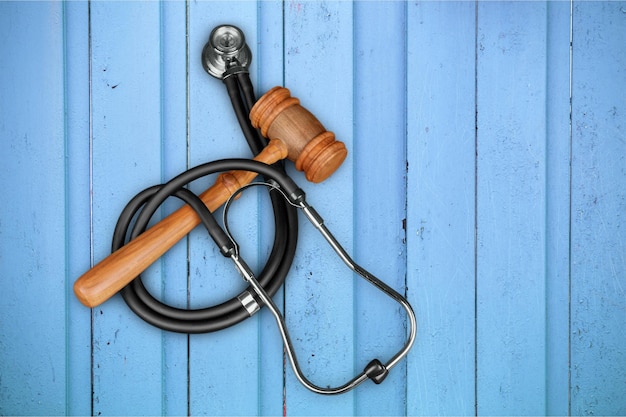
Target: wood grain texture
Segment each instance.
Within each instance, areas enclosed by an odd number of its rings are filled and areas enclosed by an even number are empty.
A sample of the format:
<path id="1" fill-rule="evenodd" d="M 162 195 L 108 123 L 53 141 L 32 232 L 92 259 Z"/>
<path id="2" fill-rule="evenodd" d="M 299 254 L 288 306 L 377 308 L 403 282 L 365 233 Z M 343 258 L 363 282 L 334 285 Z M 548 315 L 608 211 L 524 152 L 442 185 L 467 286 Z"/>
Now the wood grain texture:
<path id="1" fill-rule="evenodd" d="M 258 23 L 258 6 L 256 2 L 240 2 L 235 7 L 231 1 L 219 2 L 189 2 L 189 137 L 188 152 L 191 167 L 207 161 L 228 157 L 251 157 L 251 153 L 242 135 L 222 82 L 209 76 L 201 67 L 200 54 L 214 26 L 227 23 L 234 24 L 244 31 L 249 45 L 254 49 Z M 227 330 L 211 334 L 191 336 L 189 342 L 189 412 L 194 415 L 257 415 L 260 402 L 260 376 L 264 366 L 259 358 L 259 317 L 255 317 Z M 189 305 L 194 308 L 214 305 L 232 298 L 245 289 L 246 285 L 228 260 L 222 256 L 206 233 L 190 233 L 188 251 Z M 261 260 L 258 228 L 260 212 L 268 207 L 257 209 L 257 197 L 263 190 L 246 192 L 234 205 L 229 215 L 233 235 L 241 246 L 241 252 L 248 264 L 257 271 Z M 257 54 L 252 61 L 251 74 L 257 74 Z M 202 190 L 203 183 L 191 184 L 191 190 Z M 273 413 L 279 412 L 281 406 L 276 404 Z M 280 384 L 273 389 L 282 392 Z"/>
<path id="2" fill-rule="evenodd" d="M 91 208 L 90 199 L 91 179 L 89 175 L 91 158 L 89 74 L 89 35 L 88 4 L 84 2 L 64 3 L 63 12 L 64 35 L 65 135 L 65 177 L 66 225 L 65 230 L 66 260 L 56 262 L 65 262 L 66 276 L 65 282 L 66 290 L 65 304 L 66 318 L 66 356 L 64 364 L 66 374 L 65 415 L 92 415 L 92 381 L 91 377 L 92 361 L 91 310 L 84 308 L 73 295 L 73 282 L 78 275 L 92 264 Z"/>
<path id="3" fill-rule="evenodd" d="M 546 277 L 546 411 L 546 415 L 567 415 L 569 411 L 569 344 L 570 238 L 570 163 L 571 159 L 570 100 L 570 4 L 566 2 L 548 2 L 547 13 L 546 102 Z"/>
<path id="4" fill-rule="evenodd" d="M 626 85 L 626 51 L 616 45 L 623 45 L 626 38 L 626 3 L 580 3 L 574 5 L 573 22 L 574 34 L 573 41 L 572 128 L 571 295 L 571 414 L 594 414 L 617 415 L 626 413 L 626 401 L 622 394 L 626 388 L 626 361 L 624 347 L 626 335 L 623 331 L 626 314 L 626 277 L 624 215 L 626 207 L 625 187 L 626 183 L 626 137 L 623 114 L 626 108 L 626 101 L 623 92 Z"/>
<path id="5" fill-rule="evenodd" d="M 258 402 L 258 415 L 283 415 L 285 402 L 284 381 L 284 371 L 286 364 L 282 345 L 277 327 L 270 314 L 265 313 L 258 316 L 258 351 L 256 360 L 259 365 L 259 372 L 258 383 L 259 387 Z M 256 71 L 252 74 L 257 92 L 257 97 L 269 90 L 276 85 L 284 85 L 284 35 L 283 30 L 284 8 L 282 2 L 259 2 L 257 20 L 258 24 L 256 50 Z M 261 208 L 258 224 L 259 246 L 258 252 L 260 259 L 267 259 L 273 241 L 274 227 L 271 210 Z M 273 298 L 276 304 L 283 310 L 285 285 L 283 286 Z M 260 196 L 259 199 L 261 203 L 265 197 Z"/>
<path id="6" fill-rule="evenodd" d="M 546 3 L 482 3 L 478 8 L 477 103 L 477 246 L 477 405 L 479 414 L 545 414 L 546 284 L 545 270 L 546 260 L 545 176 L 546 168 L 546 30 L 547 18 Z M 515 230 L 515 233 L 502 233 L 503 230 Z"/>
<path id="7" fill-rule="evenodd" d="M 63 11 L 59 3 L 34 4 L 2 3 L 0 7 L 0 46 L 3 56 L 0 66 L 1 115 L 0 130 L 0 189 L 6 198 L 2 205 L 1 225 L 0 264 L 2 285 L 0 331 L 0 415 L 21 414 L 24 410 L 34 414 L 64 414 L 66 410 L 66 386 L 69 382 L 64 363 L 71 347 L 66 343 L 65 294 L 65 265 L 66 249 L 64 237 L 66 225 L 65 177 L 64 84 Z M 28 33 L 33 24 L 39 29 L 36 33 Z M 40 68 L 47 68 L 45 77 L 41 76 Z"/>
<path id="8" fill-rule="evenodd" d="M 304 172 L 307 180 L 314 183 L 322 182 L 335 172 L 347 157 L 347 150 L 343 142 L 336 140 L 334 133 L 327 131 L 317 118 L 301 105 L 298 99 L 292 96 L 287 88 L 276 86 L 262 95 L 250 111 L 250 119 L 253 127 L 258 128 L 263 136 L 272 139 L 283 141 L 288 147 L 288 158 L 295 163 L 295 169 Z"/>
<path id="9" fill-rule="evenodd" d="M 285 311 L 303 371 L 313 383 L 323 386 L 338 386 L 350 379 L 365 366 L 355 364 L 354 333 L 354 289 L 353 274 L 347 269 L 314 228 L 301 220 L 296 260 L 286 284 L 285 299 Z M 318 120 L 351 150 L 353 141 L 353 84 L 352 80 L 353 38 L 353 5 L 348 2 L 292 2 L 285 5 L 284 41 L 285 61 L 285 85 Z M 352 157 L 349 153 L 347 159 L 332 177 L 323 183 L 307 188 L 307 200 L 325 218 L 327 226 L 351 254 L 353 247 L 353 186 Z M 318 396 L 307 391 L 295 378 L 289 367 L 286 371 L 286 413 L 298 415 L 344 415 L 354 413 L 354 392 L 319 400 Z M 292 178 L 301 183 L 302 174 L 296 172 Z"/>
<path id="10" fill-rule="evenodd" d="M 475 245 L 474 241 L 475 225 L 475 61 L 476 15 L 475 4 L 468 2 L 425 2 L 408 6 L 407 71 L 407 161 L 408 167 L 406 240 L 407 248 L 407 283 L 410 300 L 416 310 L 419 326 L 415 352 L 408 360 L 407 402 L 409 415 L 473 414 L 475 407 Z"/>
<path id="11" fill-rule="evenodd" d="M 110 242 L 117 215 L 134 194 L 150 185 L 161 182 L 160 65 L 160 9 L 157 3 L 114 3 L 104 2 L 90 5 L 92 124 L 92 196 L 94 259 L 102 259 L 110 253 Z M 160 414 L 164 405 L 163 376 L 163 338 L 140 319 L 132 316 L 120 297 L 116 297 L 93 311 L 93 414 L 122 414 L 137 415 L 143 413 Z M 154 271 L 153 280 L 160 271 Z"/>
<path id="12" fill-rule="evenodd" d="M 405 118 L 406 70 L 404 40 L 406 29 L 405 3 L 399 2 L 391 4 L 372 2 L 360 2 L 354 6 L 354 134 L 352 151 L 354 160 L 354 259 L 403 295 L 406 287 L 405 201 L 406 165 L 405 141 L 406 133 Z M 406 341 L 406 314 L 397 304 L 359 278 L 355 284 L 355 345 L 356 367 L 362 367 L 376 357 L 385 363 Z M 376 385 L 368 381 L 363 384 L 355 394 L 354 415 L 403 415 L 406 411 L 406 361 L 390 371 L 383 384 Z M 384 55 L 388 61 L 385 77 L 380 77 L 380 68 L 371 64 Z M 379 196 L 372 199 L 374 189 Z M 376 25 L 367 24 L 376 20 Z M 372 153 L 372 146 L 378 149 Z M 383 396 L 387 401 L 379 401 Z"/>

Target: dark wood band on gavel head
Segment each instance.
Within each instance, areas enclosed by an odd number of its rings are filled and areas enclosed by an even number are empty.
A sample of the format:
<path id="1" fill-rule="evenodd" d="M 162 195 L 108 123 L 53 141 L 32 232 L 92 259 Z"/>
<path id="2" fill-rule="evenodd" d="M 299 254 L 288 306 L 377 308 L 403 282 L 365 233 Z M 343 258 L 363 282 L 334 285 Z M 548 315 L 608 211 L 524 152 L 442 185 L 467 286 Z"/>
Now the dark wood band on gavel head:
<path id="1" fill-rule="evenodd" d="M 307 180 L 316 183 L 322 182 L 332 174 L 343 162 L 347 155 L 347 149 L 343 143 L 335 140 L 335 135 L 325 129 L 323 125 L 307 110 L 301 106 L 299 100 L 291 96 L 289 89 L 282 87 L 274 87 L 260 98 L 251 110 L 250 117 L 253 127 L 260 129 L 263 136 L 272 139 L 279 139 L 287 145 L 288 151 L 288 158 L 294 162 L 297 169 L 304 172 Z"/>

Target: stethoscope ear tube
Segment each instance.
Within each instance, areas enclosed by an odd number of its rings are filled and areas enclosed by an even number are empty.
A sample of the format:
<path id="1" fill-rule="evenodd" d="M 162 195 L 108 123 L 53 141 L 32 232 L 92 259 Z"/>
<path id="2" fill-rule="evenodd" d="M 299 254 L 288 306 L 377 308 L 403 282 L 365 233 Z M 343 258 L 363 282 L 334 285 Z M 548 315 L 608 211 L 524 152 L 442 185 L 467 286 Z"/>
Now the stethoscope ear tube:
<path id="1" fill-rule="evenodd" d="M 161 204 L 170 196 L 178 197 L 191 206 L 196 212 L 224 255 L 231 256 L 232 250 L 231 242 L 201 200 L 189 191 L 185 190 L 184 186 L 204 176 L 219 172 L 233 170 L 242 170 L 256 172 L 277 182 L 287 195 L 293 196 L 293 202 L 297 202 L 304 194 L 300 189 L 285 173 L 263 163 L 247 159 L 224 159 L 200 165 L 182 173 L 165 184 L 148 188 L 140 193 L 130 201 L 122 212 L 115 229 L 112 245 L 113 252 L 123 246 L 129 231 L 131 219 L 137 217 L 130 233 L 131 240 L 143 232 L 151 218 Z M 237 323 L 249 317 L 248 311 L 237 297 L 214 307 L 194 310 L 180 309 L 166 305 L 157 300 L 148 292 L 140 279 L 135 279 L 120 292 L 129 306 L 136 314 L 149 323 L 165 330 L 186 333 L 204 333 L 219 330 Z M 286 236 L 288 245 L 278 243 L 275 247 L 266 267 L 262 273 L 262 284 L 270 294 L 274 295 L 282 283 L 291 264 L 295 250 L 295 240 L 290 240 L 289 235 L 297 232 L 297 214 L 289 203 L 285 203 L 284 208 L 291 207 L 279 214 L 286 217 L 279 219 L 275 240 L 281 242 Z M 283 201 L 281 197 L 273 197 Z"/>

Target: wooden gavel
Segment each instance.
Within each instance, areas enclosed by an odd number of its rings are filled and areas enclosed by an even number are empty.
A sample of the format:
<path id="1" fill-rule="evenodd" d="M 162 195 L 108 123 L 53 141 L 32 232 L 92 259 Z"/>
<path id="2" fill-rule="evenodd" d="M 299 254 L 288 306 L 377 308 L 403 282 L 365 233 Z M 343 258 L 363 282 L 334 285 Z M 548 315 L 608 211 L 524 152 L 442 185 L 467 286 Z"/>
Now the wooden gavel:
<path id="1" fill-rule="evenodd" d="M 271 140 L 265 149 L 253 159 L 257 161 L 272 164 L 286 157 L 294 162 L 297 169 L 304 172 L 307 180 L 318 183 L 329 177 L 342 163 L 348 154 L 344 143 L 335 140 L 334 134 L 326 130 L 320 122 L 307 110 L 301 106 L 297 98 L 291 97 L 288 89 L 281 87 L 274 87 L 259 99 L 250 111 L 250 118 L 253 126 L 261 130 L 262 135 Z M 156 224 L 110 255 L 80 277 L 74 284 L 74 292 L 81 303 L 88 307 L 95 307 L 106 301 L 129 283 L 153 263 L 200 223 L 200 219 L 190 206 L 185 205 Z M 198 196 L 212 213 L 241 187 L 251 182 L 257 174 L 253 172 L 241 171 L 231 171 L 219 175 L 214 185 Z"/>

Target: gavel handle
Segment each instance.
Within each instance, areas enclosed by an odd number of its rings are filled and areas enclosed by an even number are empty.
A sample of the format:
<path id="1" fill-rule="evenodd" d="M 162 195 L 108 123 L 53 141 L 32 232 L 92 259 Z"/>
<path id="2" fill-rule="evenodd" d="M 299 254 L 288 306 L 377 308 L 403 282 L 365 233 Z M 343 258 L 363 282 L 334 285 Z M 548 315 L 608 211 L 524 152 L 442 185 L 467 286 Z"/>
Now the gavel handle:
<path id="1" fill-rule="evenodd" d="M 80 277 L 74 284 L 74 292 L 81 303 L 88 307 L 95 307 L 106 301 L 129 283 L 200 223 L 199 217 L 189 206 L 185 205 L 153 226 L 137 237 L 110 255 Z M 215 184 L 198 196 L 212 213 L 218 208 L 240 187 L 251 182 L 258 175 L 254 172 L 240 171 L 230 171 L 219 176 Z M 279 140 L 272 140 L 265 149 L 253 159 L 268 164 L 272 164 L 286 157 L 288 153 L 286 145 Z"/>

